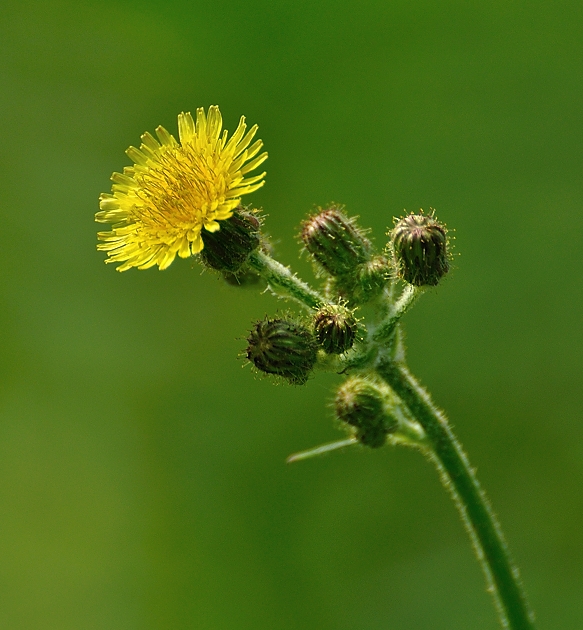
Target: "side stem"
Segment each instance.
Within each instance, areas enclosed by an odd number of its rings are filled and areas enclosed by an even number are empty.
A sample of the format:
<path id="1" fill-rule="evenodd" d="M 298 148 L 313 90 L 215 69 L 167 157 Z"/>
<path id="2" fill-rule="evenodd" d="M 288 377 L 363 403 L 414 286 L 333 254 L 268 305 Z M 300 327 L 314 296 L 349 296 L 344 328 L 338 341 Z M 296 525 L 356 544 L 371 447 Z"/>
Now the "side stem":
<path id="1" fill-rule="evenodd" d="M 378 373 L 394 390 L 424 429 L 432 449 L 428 454 L 435 464 L 443 484 L 452 497 L 458 509 L 486 578 L 488 590 L 492 593 L 502 627 L 513 630 L 534 630 L 534 616 L 529 608 L 517 568 L 511 558 L 499 524 L 468 460 L 459 442 L 453 433 L 444 414 L 436 408 L 429 395 L 419 384 L 404 364 L 383 359 L 377 367 Z"/>
<path id="2" fill-rule="evenodd" d="M 418 287 L 408 284 L 399 298 L 391 307 L 387 316 L 375 329 L 372 336 L 372 340 L 376 343 L 382 344 L 390 339 L 395 330 L 395 328 L 403 315 L 407 312 L 416 300 L 424 291 L 425 287 Z"/>
<path id="3" fill-rule="evenodd" d="M 282 294 L 286 297 L 291 297 L 308 309 L 316 309 L 326 302 L 324 298 L 307 284 L 301 280 L 286 267 L 266 254 L 260 251 L 255 251 L 249 256 L 248 265 L 261 275 L 267 282 L 272 291 L 277 294 Z"/>

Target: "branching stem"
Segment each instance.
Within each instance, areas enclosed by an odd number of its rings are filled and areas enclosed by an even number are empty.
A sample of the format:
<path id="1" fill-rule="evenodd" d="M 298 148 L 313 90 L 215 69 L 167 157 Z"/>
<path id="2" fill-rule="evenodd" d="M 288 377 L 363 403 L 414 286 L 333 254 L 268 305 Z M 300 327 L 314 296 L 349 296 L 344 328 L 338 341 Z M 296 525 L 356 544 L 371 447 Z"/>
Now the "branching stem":
<path id="1" fill-rule="evenodd" d="M 387 316 L 378 326 L 374 331 L 372 337 L 372 341 L 378 344 L 382 344 L 390 340 L 397 324 L 401 318 L 409 309 L 423 292 L 426 287 L 418 287 L 408 284 L 397 301 L 392 306 Z"/>
<path id="2" fill-rule="evenodd" d="M 304 307 L 310 309 L 317 309 L 327 301 L 306 283 L 301 280 L 286 267 L 263 252 L 259 251 L 255 251 L 250 256 L 247 263 L 264 278 L 270 288 L 274 293 L 283 297 L 289 297 L 300 303 Z"/>
<path id="3" fill-rule="evenodd" d="M 320 369 L 347 372 L 376 372 L 397 394 L 419 426 L 419 431 L 408 437 L 411 445 L 419 447 L 435 465 L 443 485 L 454 500 L 485 576 L 488 590 L 492 594 L 501 625 L 507 630 L 534 630 L 534 617 L 528 606 L 518 571 L 511 558 L 500 527 L 465 453 L 450 427 L 445 414 L 436 407 L 427 391 L 421 387 L 405 365 L 402 345 L 395 334 L 402 317 L 424 291 L 424 287 L 418 287 L 408 284 L 395 302 L 392 298 L 392 292 L 386 296 L 386 308 L 378 324 L 371 323 L 368 338 L 344 356 L 328 357 L 319 363 Z M 265 279 L 270 289 L 278 296 L 293 299 L 310 311 L 320 308 L 327 300 L 280 263 L 261 251 L 255 251 L 249 257 L 248 264 Z M 358 441 L 353 437 L 292 455 L 287 461 L 296 461 L 348 446 Z"/>

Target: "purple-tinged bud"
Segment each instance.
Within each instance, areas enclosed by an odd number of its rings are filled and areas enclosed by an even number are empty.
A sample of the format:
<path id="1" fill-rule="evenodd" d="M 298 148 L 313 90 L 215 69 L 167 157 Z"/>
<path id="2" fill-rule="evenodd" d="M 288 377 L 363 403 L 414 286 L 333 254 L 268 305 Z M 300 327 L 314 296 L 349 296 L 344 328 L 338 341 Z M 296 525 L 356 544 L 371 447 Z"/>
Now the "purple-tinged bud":
<path id="1" fill-rule="evenodd" d="M 318 310 L 314 317 L 314 330 L 319 343 L 328 354 L 341 354 L 350 349 L 353 345 L 356 337 L 357 329 L 357 322 L 351 310 L 341 305 L 328 304 Z"/>
<path id="2" fill-rule="evenodd" d="M 257 369 L 265 373 L 280 376 L 292 383 L 300 385 L 306 382 L 316 362 L 318 347 L 317 342 L 312 332 L 302 325 L 290 319 L 284 318 L 258 320 L 247 338 L 248 344 L 246 355 L 249 361 L 253 363 Z"/>
<path id="3" fill-rule="evenodd" d="M 356 225 L 354 219 L 349 219 L 340 207 L 334 205 L 308 218 L 302 225 L 301 238 L 307 250 L 322 269 L 332 276 L 340 276 L 352 274 L 356 266 L 367 261 L 371 251 L 371 243 Z"/>
<path id="4" fill-rule="evenodd" d="M 410 214 L 398 220 L 394 228 L 390 233 L 391 239 L 390 243 L 398 276 L 406 282 L 416 286 L 436 286 L 449 269 L 449 264 L 447 248 L 447 231 L 444 225 L 437 221 L 432 214 L 426 216 L 421 209 L 420 214 Z"/>

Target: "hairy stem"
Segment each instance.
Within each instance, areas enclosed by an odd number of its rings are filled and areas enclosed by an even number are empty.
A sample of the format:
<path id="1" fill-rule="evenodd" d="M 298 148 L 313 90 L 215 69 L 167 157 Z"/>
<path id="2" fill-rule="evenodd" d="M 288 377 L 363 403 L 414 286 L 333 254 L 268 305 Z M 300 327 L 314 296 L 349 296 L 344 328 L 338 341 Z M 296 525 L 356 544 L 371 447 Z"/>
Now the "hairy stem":
<path id="1" fill-rule="evenodd" d="M 372 336 L 372 340 L 376 343 L 381 344 L 389 340 L 394 332 L 395 328 L 402 316 L 406 313 L 416 300 L 424 291 L 424 287 L 418 287 L 408 284 L 397 301 L 392 305 L 387 316 L 376 328 Z"/>
<path id="2" fill-rule="evenodd" d="M 431 448 L 428 453 L 436 466 L 442 482 L 454 500 L 485 575 L 488 589 L 492 593 L 502 627 L 514 630 L 534 630 L 533 615 L 528 606 L 517 568 L 511 558 L 499 524 L 459 442 L 453 433 L 444 414 L 436 408 L 429 395 L 419 384 L 404 364 L 398 364 L 389 360 L 383 360 L 377 367 L 378 374 L 392 387 L 424 429 Z"/>
<path id="3" fill-rule="evenodd" d="M 321 295 L 300 279 L 286 267 L 266 254 L 260 251 L 255 251 L 250 256 L 247 263 L 266 280 L 271 290 L 278 295 L 292 298 L 308 309 L 316 309 L 323 305 L 326 301 Z"/>

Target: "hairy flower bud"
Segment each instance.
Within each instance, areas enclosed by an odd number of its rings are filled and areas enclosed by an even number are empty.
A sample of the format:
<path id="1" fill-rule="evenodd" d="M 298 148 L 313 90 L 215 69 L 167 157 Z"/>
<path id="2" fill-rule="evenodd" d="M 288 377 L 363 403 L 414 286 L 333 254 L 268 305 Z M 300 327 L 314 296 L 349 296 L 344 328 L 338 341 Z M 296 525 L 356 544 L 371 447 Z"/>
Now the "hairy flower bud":
<path id="1" fill-rule="evenodd" d="M 301 238 L 307 250 L 323 270 L 332 276 L 340 276 L 352 273 L 356 266 L 367 261 L 371 250 L 370 242 L 355 224 L 354 220 L 347 217 L 340 207 L 332 206 L 308 218 L 302 225 Z"/>
<path id="2" fill-rule="evenodd" d="M 371 301 L 379 296 L 384 288 L 388 283 L 390 279 L 391 266 L 388 260 L 383 256 L 376 256 L 369 261 L 358 268 L 356 276 L 356 281 L 354 293 L 354 298 L 357 303 L 363 304 Z"/>
<path id="3" fill-rule="evenodd" d="M 420 214 L 411 214 L 399 220 L 391 232 L 391 246 L 398 275 L 405 281 L 416 286 L 422 286 L 426 285 L 435 286 L 448 271 L 449 267 L 447 248 L 447 232 L 445 226 L 437 221 L 432 214 L 426 216 L 421 210 Z"/>
<path id="4" fill-rule="evenodd" d="M 375 256 L 368 261 L 359 265 L 353 270 L 353 274 L 349 276 L 344 276 L 333 279 L 330 285 L 331 292 L 339 296 L 350 303 L 356 305 L 361 305 L 370 302 L 379 297 L 383 290 L 390 280 L 392 268 L 386 257 L 382 256 Z"/>
<path id="5" fill-rule="evenodd" d="M 214 232 L 210 232 L 203 229 L 201 233 L 204 244 L 204 247 L 200 254 L 201 261 L 207 266 L 215 270 L 233 273 L 239 271 L 253 251 L 260 246 L 260 221 L 256 215 L 243 209 L 239 206 L 230 218 L 220 222 L 220 229 Z"/>
<path id="6" fill-rule="evenodd" d="M 319 343 L 328 354 L 340 354 L 346 351 L 352 347 L 355 340 L 357 329 L 357 322 L 352 312 L 346 306 L 329 304 L 323 307 L 315 314 L 314 321 L 314 330 Z"/>
<path id="7" fill-rule="evenodd" d="M 260 371 L 270 374 L 281 376 L 293 384 L 305 384 L 317 360 L 317 342 L 313 334 L 304 326 L 290 319 L 285 318 L 263 319 L 257 322 L 247 338 L 248 344 L 246 356 Z"/>
<path id="8" fill-rule="evenodd" d="M 334 403 L 336 414 L 339 420 L 353 427 L 357 438 L 362 444 L 373 448 L 377 448 L 385 444 L 387 435 L 397 429 L 398 422 L 391 412 L 391 407 L 394 403 L 394 395 L 389 388 L 370 379 L 358 377 L 350 377 L 338 389 Z"/>

